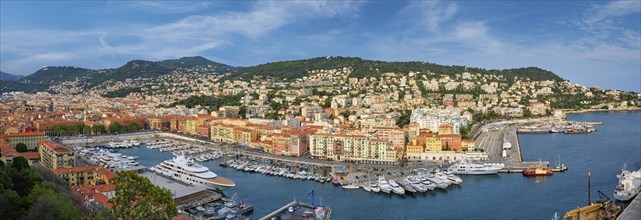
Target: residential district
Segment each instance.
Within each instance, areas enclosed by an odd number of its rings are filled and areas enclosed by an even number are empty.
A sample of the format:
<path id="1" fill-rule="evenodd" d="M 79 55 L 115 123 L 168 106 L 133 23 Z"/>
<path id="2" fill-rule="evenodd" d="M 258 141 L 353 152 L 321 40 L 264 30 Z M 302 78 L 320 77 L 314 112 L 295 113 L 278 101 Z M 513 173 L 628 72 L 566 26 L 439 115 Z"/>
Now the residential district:
<path id="1" fill-rule="evenodd" d="M 135 132 L 156 131 L 227 144 L 252 152 L 283 157 L 304 158 L 314 161 L 337 161 L 343 163 L 403 166 L 414 162 L 437 163 L 457 161 L 461 159 L 486 160 L 493 157 L 475 139 L 485 123 L 505 119 L 546 118 L 561 122 L 566 110 L 597 110 L 638 109 L 641 103 L 639 94 L 613 90 L 602 90 L 597 87 L 590 88 L 566 81 L 545 80 L 539 81 L 522 78 L 508 79 L 503 76 L 464 72 L 448 75 L 415 72 L 401 73 L 384 73 L 379 77 L 351 77 L 352 68 L 346 67 L 327 70 L 312 70 L 304 77 L 285 81 L 259 77 L 247 81 L 233 80 L 221 80 L 225 75 L 207 75 L 185 72 L 151 78 L 132 78 L 119 82 L 105 83 L 79 93 L 82 86 L 69 82 L 51 86 L 49 92 L 26 93 L 22 92 L 4 92 L 0 99 L 0 146 L 2 162 L 8 163 L 18 157 L 23 157 L 48 169 L 67 181 L 72 191 L 83 195 L 87 200 L 110 208 L 116 187 L 111 181 L 117 175 L 112 170 L 97 166 L 81 166 L 76 160 L 78 153 L 58 142 L 67 138 L 79 139 L 88 136 L 112 136 Z M 110 98 L 104 95 L 130 88 L 142 88 L 123 97 Z M 581 101 L 572 106 L 564 105 L 564 97 L 579 97 Z M 564 126 L 559 128 L 574 132 L 581 128 Z M 21 150 L 16 147 L 20 143 L 27 147 Z M 526 132 L 531 125 L 518 128 Z"/>

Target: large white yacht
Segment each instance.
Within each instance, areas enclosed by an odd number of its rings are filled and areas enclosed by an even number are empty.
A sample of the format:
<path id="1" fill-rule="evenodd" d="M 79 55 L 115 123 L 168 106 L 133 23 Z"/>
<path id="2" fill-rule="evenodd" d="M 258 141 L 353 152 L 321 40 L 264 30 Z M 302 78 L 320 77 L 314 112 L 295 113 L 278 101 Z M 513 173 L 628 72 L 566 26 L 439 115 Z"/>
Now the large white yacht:
<path id="1" fill-rule="evenodd" d="M 447 171 L 448 171 L 454 174 L 460 174 L 477 175 L 494 174 L 498 173 L 498 172 L 501 168 L 487 164 L 481 164 L 469 163 L 464 159 L 459 162 L 449 167 Z"/>
<path id="2" fill-rule="evenodd" d="M 180 155 L 172 159 L 167 160 L 151 168 L 151 170 L 157 173 L 171 178 L 188 184 L 199 186 L 209 189 L 216 190 L 224 190 L 225 188 L 235 186 L 234 182 L 228 179 L 219 176 L 211 171 L 206 167 L 196 163 L 193 159 L 185 157 L 184 155 Z"/>

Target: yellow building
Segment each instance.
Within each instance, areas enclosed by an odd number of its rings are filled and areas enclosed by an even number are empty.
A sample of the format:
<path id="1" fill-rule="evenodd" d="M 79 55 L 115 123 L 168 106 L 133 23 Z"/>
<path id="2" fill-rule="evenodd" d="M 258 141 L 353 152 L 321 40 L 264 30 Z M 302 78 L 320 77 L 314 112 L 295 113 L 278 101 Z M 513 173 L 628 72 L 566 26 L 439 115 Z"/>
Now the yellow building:
<path id="1" fill-rule="evenodd" d="M 257 138 L 257 132 L 253 130 L 242 128 L 234 128 L 233 131 L 233 139 L 235 143 L 238 143 L 242 145 L 249 146 L 251 145 L 251 142 L 256 140 Z"/>
<path id="2" fill-rule="evenodd" d="M 50 141 L 42 141 L 38 143 L 38 152 L 40 156 L 40 162 L 43 166 L 48 168 L 54 170 L 61 168 L 70 168 L 75 166 L 75 155 L 72 151 L 57 143 Z"/>
<path id="3" fill-rule="evenodd" d="M 69 185 L 73 187 L 76 186 L 81 186 L 103 184 L 110 184 L 112 179 L 115 177 L 115 173 L 111 171 L 104 168 L 93 166 L 84 166 L 82 167 L 64 168 L 60 168 L 53 171 L 58 175 L 58 176 L 66 180 Z"/>
<path id="4" fill-rule="evenodd" d="M 46 136 L 45 136 L 44 132 L 27 132 L 25 133 L 15 133 L 0 135 L 0 137 L 8 142 L 7 145 L 8 145 L 14 148 L 17 143 L 24 143 L 27 147 L 29 149 L 36 149 L 38 146 L 38 142 L 46 140 Z"/>
<path id="5" fill-rule="evenodd" d="M 313 157 L 327 159 L 342 161 L 363 162 L 381 164 L 396 164 L 402 155 L 389 141 L 378 139 L 372 139 L 364 136 L 354 135 L 332 134 L 312 134 L 310 137 L 310 153 Z"/>
<path id="6" fill-rule="evenodd" d="M 442 151 L 442 142 L 438 136 L 434 135 L 430 135 L 425 137 L 425 151 Z"/>
<path id="7" fill-rule="evenodd" d="M 197 135 L 197 127 L 200 125 L 204 125 L 206 119 L 201 117 L 188 117 L 183 120 L 179 121 L 179 131 L 183 133 L 194 135 Z"/>
<path id="8" fill-rule="evenodd" d="M 228 143 L 232 143 L 234 142 L 233 127 L 231 126 L 220 124 L 213 124 L 210 126 L 211 132 L 210 131 L 211 139 L 211 140 L 215 140 L 224 142 Z"/>

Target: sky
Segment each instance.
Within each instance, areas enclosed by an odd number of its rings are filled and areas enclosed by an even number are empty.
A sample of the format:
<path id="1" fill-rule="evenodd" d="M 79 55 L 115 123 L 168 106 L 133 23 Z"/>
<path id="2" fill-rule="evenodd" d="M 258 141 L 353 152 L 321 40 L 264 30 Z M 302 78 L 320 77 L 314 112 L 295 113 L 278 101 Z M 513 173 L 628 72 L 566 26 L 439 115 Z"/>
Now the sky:
<path id="1" fill-rule="evenodd" d="M 379 0 L 363 1 L 290 1 L 286 0 L 268 1 L 14 1 L 1 0 L 0 5 L 0 71 L 26 76 L 45 66 L 75 66 L 93 69 L 116 68 L 133 59 L 160 60 L 200 55 L 214 61 L 236 66 L 250 66 L 273 61 L 303 59 L 324 56 L 348 56 L 387 61 L 422 61 L 447 65 L 462 65 L 492 69 L 499 69 L 534 66 L 552 71 L 564 78 L 582 85 L 641 92 L 641 0 L 593 1 L 390 1 Z"/>

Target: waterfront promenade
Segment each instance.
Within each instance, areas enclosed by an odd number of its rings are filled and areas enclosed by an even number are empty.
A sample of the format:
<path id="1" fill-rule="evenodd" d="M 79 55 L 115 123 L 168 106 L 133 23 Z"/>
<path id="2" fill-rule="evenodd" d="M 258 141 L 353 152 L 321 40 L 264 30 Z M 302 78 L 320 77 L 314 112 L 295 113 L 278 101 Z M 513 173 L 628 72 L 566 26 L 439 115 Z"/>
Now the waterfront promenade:
<path id="1" fill-rule="evenodd" d="M 618 220 L 636 220 L 641 219 L 641 196 L 636 195 L 636 197 L 621 214 L 617 219 Z"/>

